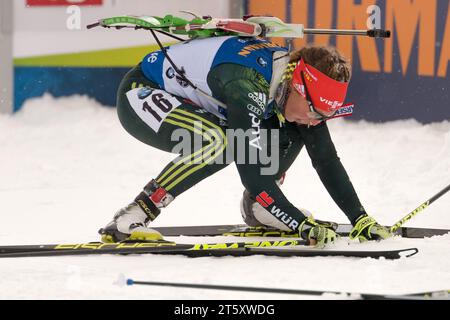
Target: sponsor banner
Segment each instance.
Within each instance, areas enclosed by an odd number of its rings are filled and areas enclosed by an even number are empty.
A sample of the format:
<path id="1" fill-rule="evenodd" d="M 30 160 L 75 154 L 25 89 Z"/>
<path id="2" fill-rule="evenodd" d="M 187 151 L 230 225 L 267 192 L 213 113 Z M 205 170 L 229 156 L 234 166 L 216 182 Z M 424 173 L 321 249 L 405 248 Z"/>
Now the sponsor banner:
<path id="1" fill-rule="evenodd" d="M 27 6 L 67 6 L 76 5 L 80 6 L 97 5 L 101 5 L 103 4 L 103 0 L 27 0 Z"/>
<path id="2" fill-rule="evenodd" d="M 329 45 L 334 46 L 352 62 L 353 74 L 346 101 L 353 101 L 358 107 L 351 119 L 365 119 L 371 121 L 387 121 L 413 118 L 423 123 L 450 120 L 450 40 L 450 1 L 432 0 L 326 0 L 319 1 L 305 0 L 244 0 L 246 14 L 261 15 L 270 13 L 287 22 L 303 24 L 309 28 L 367 29 L 368 21 L 373 21 L 373 13 L 379 11 L 380 28 L 391 30 L 393 36 L 389 39 L 376 39 L 365 37 L 332 36 L 328 35 L 311 35 L 293 42 L 298 50 L 306 44 Z M 273 39 L 282 45 L 286 44 L 284 39 Z M 378 6 L 373 12 L 373 4 Z"/>
<path id="3" fill-rule="evenodd" d="M 43 96 L 46 92 L 55 97 L 65 97 L 73 95 L 84 95 L 94 99 L 103 105 L 108 106 L 116 106 L 116 94 L 121 81 L 130 68 L 102 68 L 86 67 L 88 68 L 76 67 L 72 68 L 66 67 L 15 67 L 14 76 L 15 81 L 14 98 L 14 112 L 20 110 L 26 100 Z"/>

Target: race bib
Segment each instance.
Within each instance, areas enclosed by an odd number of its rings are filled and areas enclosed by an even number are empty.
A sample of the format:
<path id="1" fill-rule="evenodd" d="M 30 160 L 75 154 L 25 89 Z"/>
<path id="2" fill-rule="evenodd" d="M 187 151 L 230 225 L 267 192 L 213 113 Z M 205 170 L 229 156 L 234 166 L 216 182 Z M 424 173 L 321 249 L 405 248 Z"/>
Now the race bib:
<path id="1" fill-rule="evenodd" d="M 151 128 L 157 133 L 168 114 L 181 105 L 181 102 L 175 97 L 165 91 L 146 87 L 141 88 L 137 88 L 127 92 L 127 97 L 130 104 L 138 116 Z"/>

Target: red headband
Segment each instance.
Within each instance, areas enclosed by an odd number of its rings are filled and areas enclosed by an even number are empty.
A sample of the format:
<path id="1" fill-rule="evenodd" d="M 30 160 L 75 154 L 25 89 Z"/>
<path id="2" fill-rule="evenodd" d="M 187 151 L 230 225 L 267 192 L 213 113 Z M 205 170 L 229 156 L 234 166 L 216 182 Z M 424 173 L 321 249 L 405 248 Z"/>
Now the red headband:
<path id="1" fill-rule="evenodd" d="M 339 82 L 327 76 L 301 59 L 294 70 L 293 77 L 293 86 L 302 96 L 306 98 L 304 87 L 304 85 L 301 74 L 303 73 L 309 95 L 315 108 L 326 113 L 335 112 L 342 107 L 343 108 L 349 82 Z"/>

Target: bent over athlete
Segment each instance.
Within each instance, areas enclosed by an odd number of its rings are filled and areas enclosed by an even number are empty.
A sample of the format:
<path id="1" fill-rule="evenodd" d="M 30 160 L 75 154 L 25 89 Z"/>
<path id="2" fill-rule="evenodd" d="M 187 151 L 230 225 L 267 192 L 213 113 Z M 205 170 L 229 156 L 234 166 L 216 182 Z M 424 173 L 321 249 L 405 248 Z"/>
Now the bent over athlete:
<path id="1" fill-rule="evenodd" d="M 125 240 L 157 240 L 163 237 L 147 225 L 155 220 L 163 208 L 188 189 L 227 166 L 227 161 L 217 161 L 231 151 L 245 190 L 241 205 L 241 209 L 245 222 L 251 226 L 269 226 L 298 232 L 302 238 L 322 246 L 335 240 L 336 235 L 330 224 L 317 220 L 305 209 L 297 208 L 289 202 L 280 188 L 284 175 L 305 145 L 315 169 L 330 195 L 354 226 L 351 236 L 362 240 L 378 240 L 389 236 L 389 231 L 367 215 L 337 154 L 325 121 L 345 113 L 344 102 L 351 73 L 349 64 L 335 49 L 323 47 L 307 47 L 290 54 L 285 49 L 265 40 L 255 38 L 218 37 L 188 41 L 150 54 L 125 76 L 118 91 L 117 112 L 122 125 L 135 138 L 149 145 L 172 153 L 179 142 L 171 139 L 176 130 L 183 129 L 193 141 L 202 141 L 187 153 L 183 152 L 162 171 L 158 177 L 150 182 L 131 204 L 117 212 L 112 221 L 100 231 L 103 242 L 115 242 Z M 239 135 L 228 136 L 230 129 L 234 132 L 248 132 L 244 150 L 238 150 Z M 262 156 L 269 153 L 277 165 L 276 170 L 263 172 L 268 166 Z M 256 154 L 256 161 L 237 161 L 238 157 L 248 159 L 251 153 Z M 268 132 L 269 139 L 262 139 L 262 130 Z"/>

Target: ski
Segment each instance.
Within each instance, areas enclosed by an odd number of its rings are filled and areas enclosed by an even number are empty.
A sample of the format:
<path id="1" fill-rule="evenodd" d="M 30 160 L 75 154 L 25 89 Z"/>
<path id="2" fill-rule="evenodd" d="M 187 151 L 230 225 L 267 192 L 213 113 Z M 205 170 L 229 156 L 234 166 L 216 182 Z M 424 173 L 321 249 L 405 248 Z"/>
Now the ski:
<path id="1" fill-rule="evenodd" d="M 168 227 L 153 227 L 165 236 L 226 236 L 249 237 L 274 237 L 297 238 L 299 237 L 298 233 L 290 231 L 284 231 L 268 227 L 249 227 L 245 225 L 208 225 L 204 226 L 190 226 Z M 403 227 L 396 230 L 395 234 L 405 238 L 423 238 L 435 236 L 444 235 L 450 232 L 450 230 L 442 229 L 418 228 Z M 339 224 L 336 231 L 340 236 L 345 237 L 349 236 L 352 226 L 348 224 Z"/>
<path id="2" fill-rule="evenodd" d="M 40 257 L 115 254 L 125 255 L 130 254 L 153 254 L 182 255 L 190 257 L 204 257 L 213 256 L 217 257 L 226 256 L 240 256 L 261 255 L 283 257 L 334 257 L 332 256 L 363 258 L 375 258 L 398 259 L 402 257 L 409 257 L 418 253 L 418 248 L 411 248 L 396 250 L 370 251 L 352 250 L 338 250 L 318 249 L 308 246 L 305 241 L 290 239 L 291 240 L 275 241 L 235 242 L 225 243 L 215 243 L 179 244 L 174 242 L 164 241 L 160 241 L 136 243 L 117 243 L 113 244 L 95 243 L 73 244 L 40 245 L 30 246 L 8 246 L 0 247 L 0 258 Z"/>

